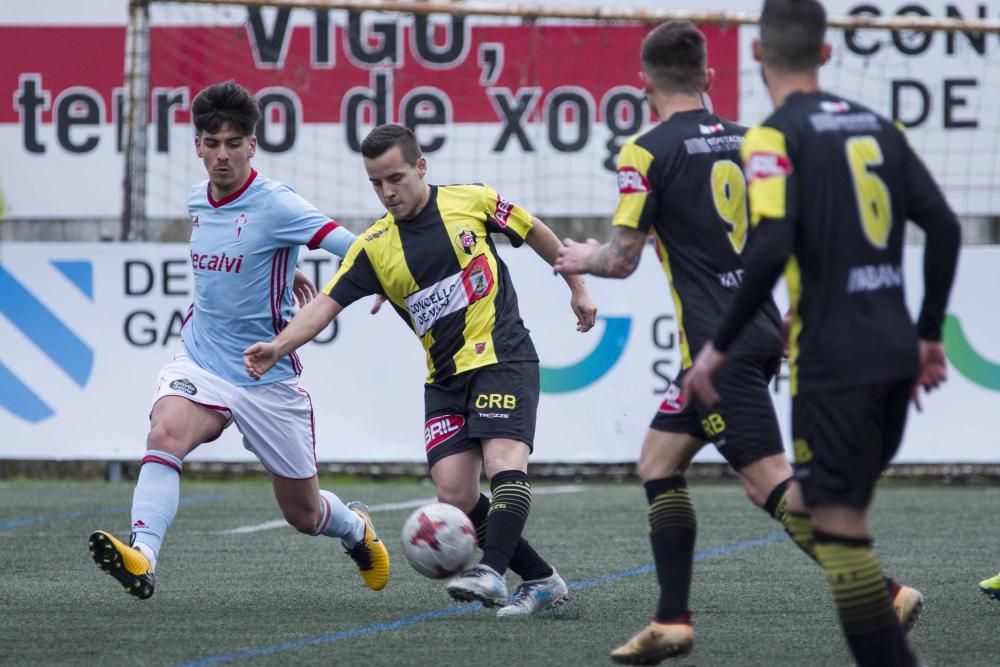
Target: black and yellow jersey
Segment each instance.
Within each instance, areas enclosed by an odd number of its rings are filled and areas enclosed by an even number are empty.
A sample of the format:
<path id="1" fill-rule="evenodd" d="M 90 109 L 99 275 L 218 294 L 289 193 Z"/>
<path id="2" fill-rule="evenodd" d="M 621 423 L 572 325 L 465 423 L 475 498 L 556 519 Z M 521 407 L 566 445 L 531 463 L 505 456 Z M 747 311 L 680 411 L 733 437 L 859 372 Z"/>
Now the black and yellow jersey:
<path id="1" fill-rule="evenodd" d="M 490 234 L 503 233 L 515 247 L 520 245 L 532 227 L 533 216 L 484 185 L 431 186 L 429 202 L 413 219 L 396 221 L 390 213 L 372 224 L 351 246 L 338 272 L 323 290 L 345 308 L 360 297 L 382 293 L 419 338 L 425 348 L 429 383 L 477 368 L 505 361 L 538 361 L 528 330 L 520 317 L 516 295 L 507 268 L 498 255 Z"/>
<path id="2" fill-rule="evenodd" d="M 746 128 L 721 119 L 704 109 L 675 113 L 648 131 L 629 140 L 621 150 L 618 161 L 619 203 L 611 224 L 654 234 L 658 257 L 669 281 L 679 328 L 682 368 L 688 368 L 702 345 L 712 337 L 742 282 L 744 270 L 741 255 L 747 242 L 748 225 L 746 189 L 739 153 Z M 780 355 L 782 347 L 781 321 L 776 307 L 771 300 L 756 315 L 733 352 Z"/>
<path id="3" fill-rule="evenodd" d="M 821 391 L 888 382 L 916 376 L 918 368 L 917 333 L 904 299 L 902 261 L 905 220 L 912 219 L 928 232 L 924 309 L 921 315 L 921 337 L 940 340 L 940 329 L 958 250 L 958 224 L 922 161 L 914 153 L 901 130 L 866 107 L 824 92 L 796 93 L 789 97 L 762 125 L 749 130 L 742 151 L 749 188 L 752 227 L 756 227 L 755 247 L 748 261 L 746 291 L 765 290 L 757 281 L 771 282 L 784 267 L 793 317 L 789 343 L 792 393 Z M 722 350 L 734 337 L 740 314 L 727 319 L 715 340 Z M 753 300 L 738 305 L 751 309 Z"/>

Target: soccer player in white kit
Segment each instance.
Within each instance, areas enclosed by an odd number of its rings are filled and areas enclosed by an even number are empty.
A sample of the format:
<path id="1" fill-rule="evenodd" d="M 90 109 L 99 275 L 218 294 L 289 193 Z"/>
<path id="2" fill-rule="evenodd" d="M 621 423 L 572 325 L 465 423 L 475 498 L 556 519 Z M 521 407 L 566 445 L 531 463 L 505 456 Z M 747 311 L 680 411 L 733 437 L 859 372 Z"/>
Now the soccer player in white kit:
<path id="1" fill-rule="evenodd" d="M 183 458 L 200 445 L 215 440 L 234 421 L 245 443 L 271 474 L 275 498 L 287 522 L 305 535 L 339 537 L 370 589 L 382 590 L 389 577 L 389 557 L 362 502 L 345 505 L 334 493 L 318 489 L 313 409 L 309 394 L 297 384 L 302 365 L 294 354 L 282 360 L 263 383 L 249 378 L 243 368 L 242 351 L 252 343 L 279 334 L 292 316 L 293 292 L 302 305 L 316 295 L 315 287 L 296 266 L 299 246 L 320 247 L 342 258 L 355 237 L 286 186 L 262 176 L 249 165 L 257 147 L 254 132 L 261 111 L 251 92 L 230 79 L 201 90 L 192 105 L 196 150 L 210 177 L 190 190 L 188 204 L 192 225 L 190 257 L 194 279 L 194 301 L 181 329 L 184 351 L 162 368 L 154 392 L 147 445 L 133 497 L 131 534 L 128 546 L 105 531 L 95 531 L 89 538 L 89 550 L 97 565 L 114 577 L 132 595 L 143 600 L 154 594 L 154 572 L 164 536 L 177 511 Z"/>

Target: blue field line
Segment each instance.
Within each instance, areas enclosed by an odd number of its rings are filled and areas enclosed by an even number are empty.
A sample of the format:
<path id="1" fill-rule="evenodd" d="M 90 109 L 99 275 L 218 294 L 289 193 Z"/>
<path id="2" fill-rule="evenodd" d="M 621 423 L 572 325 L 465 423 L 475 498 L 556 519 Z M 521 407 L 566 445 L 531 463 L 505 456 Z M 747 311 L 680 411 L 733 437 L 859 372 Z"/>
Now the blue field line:
<path id="1" fill-rule="evenodd" d="M 760 546 L 764 546 L 788 539 L 787 533 L 777 533 L 763 537 L 695 552 L 693 560 L 697 561 L 714 557 L 727 555 L 734 552 Z M 625 578 L 655 572 L 655 565 L 651 563 L 624 571 L 605 575 L 568 584 L 569 590 L 574 590 Z"/>
<path id="2" fill-rule="evenodd" d="M 405 627 L 426 621 L 462 614 L 484 608 L 477 602 L 444 608 L 392 621 L 319 636 L 253 648 L 201 658 L 182 663 L 178 667 L 202 667 L 242 659 L 274 654 L 320 644 L 326 644 L 361 636 Z M 695 552 L 694 561 L 726 555 L 742 550 L 767 545 L 787 539 L 786 533 L 778 533 L 762 537 Z M 567 588 L 575 590 L 625 578 L 653 572 L 656 568 L 652 563 L 619 572 L 570 583 Z"/>
<path id="3" fill-rule="evenodd" d="M 131 506 L 123 506 L 66 512 L 0 521 L 0 531 L 35 524 L 81 517 L 130 512 Z M 180 500 L 180 506 L 199 504 L 222 499 L 226 494 L 209 494 L 211 495 L 196 496 Z"/>

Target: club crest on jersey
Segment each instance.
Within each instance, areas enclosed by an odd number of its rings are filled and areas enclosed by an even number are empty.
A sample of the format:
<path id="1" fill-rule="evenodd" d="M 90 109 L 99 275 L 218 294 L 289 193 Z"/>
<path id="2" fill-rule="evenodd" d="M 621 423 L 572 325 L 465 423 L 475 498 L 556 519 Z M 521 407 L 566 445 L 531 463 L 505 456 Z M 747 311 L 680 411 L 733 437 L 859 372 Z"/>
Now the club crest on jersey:
<path id="1" fill-rule="evenodd" d="M 456 241 L 466 254 L 472 254 L 472 253 L 477 241 L 477 236 L 474 231 L 468 230 L 461 230 L 456 237 Z"/>
<path id="2" fill-rule="evenodd" d="M 489 291 L 491 284 L 491 280 L 484 269 L 481 265 L 476 265 L 468 275 L 468 284 L 471 288 L 471 292 L 476 298 L 480 298 Z"/>
<path id="3" fill-rule="evenodd" d="M 617 174 L 618 186 L 620 194 L 650 193 L 651 189 L 650 185 L 644 174 L 634 167 L 630 166 L 619 167 Z"/>
<path id="4" fill-rule="evenodd" d="M 428 420 L 425 424 L 424 437 L 425 435 L 425 450 L 428 452 L 435 447 L 447 441 L 457 435 L 465 424 L 465 419 L 459 415 L 444 415 Z"/>
<path id="5" fill-rule="evenodd" d="M 486 347 L 486 342 L 478 342 L 474 344 L 474 350 L 476 354 L 481 354 L 485 351 Z"/>
<path id="6" fill-rule="evenodd" d="M 715 124 L 706 125 L 702 124 L 699 124 L 699 130 L 702 135 L 709 135 L 719 133 L 724 131 L 724 125 L 721 123 L 717 123 Z"/>
<path id="7" fill-rule="evenodd" d="M 748 183 L 761 179 L 766 179 L 779 176 L 787 176 L 792 173 L 792 164 L 786 155 L 768 152 L 753 152 L 746 163 L 745 170 L 746 179 Z"/>
<path id="8" fill-rule="evenodd" d="M 245 214 L 241 213 L 235 221 L 237 241 L 241 240 L 241 235 L 244 228 L 248 223 L 248 220 Z"/>
<path id="9" fill-rule="evenodd" d="M 507 226 L 510 215 L 514 208 L 514 204 L 506 200 L 498 193 L 496 201 L 496 210 L 494 216 L 493 216 L 499 227 L 504 228 Z"/>
<path id="10" fill-rule="evenodd" d="M 821 110 L 828 113 L 843 113 L 849 111 L 850 106 L 846 101 L 840 100 L 835 102 L 829 101 L 821 101 L 820 106 Z"/>
<path id="11" fill-rule="evenodd" d="M 489 294 L 494 286 L 495 280 L 486 255 L 479 255 L 468 263 L 462 271 L 451 275 L 410 295 L 405 298 L 406 307 L 410 314 L 414 330 L 418 336 L 423 336 L 432 328 L 439 319 L 460 311 Z"/>

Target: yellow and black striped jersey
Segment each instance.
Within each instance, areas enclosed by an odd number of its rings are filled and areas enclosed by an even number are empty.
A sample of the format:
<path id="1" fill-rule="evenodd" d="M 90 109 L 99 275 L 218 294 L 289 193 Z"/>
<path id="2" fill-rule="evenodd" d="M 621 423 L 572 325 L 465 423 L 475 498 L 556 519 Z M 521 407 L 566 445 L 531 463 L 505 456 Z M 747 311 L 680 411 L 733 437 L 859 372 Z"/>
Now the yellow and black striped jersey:
<path id="1" fill-rule="evenodd" d="M 749 130 L 742 151 L 749 188 L 751 223 L 760 246 L 748 262 L 747 293 L 766 289 L 751 272 L 760 266 L 759 274 L 778 273 L 783 265 L 794 319 L 789 339 L 792 393 L 828 390 L 893 381 L 915 376 L 918 370 L 917 333 L 904 299 L 902 261 L 904 222 L 911 219 L 928 231 L 928 255 L 936 266 L 925 274 L 927 296 L 920 330 L 926 339 L 938 338 L 958 249 L 957 222 L 922 161 L 916 156 L 900 129 L 864 106 L 824 92 L 794 93 L 760 126 Z M 715 342 L 723 347 L 732 339 L 735 317 L 727 321 Z M 931 237 L 942 240 L 938 248 L 931 248 Z"/>
<path id="2" fill-rule="evenodd" d="M 537 361 L 536 350 L 519 314 L 517 298 L 507 268 L 498 255 L 491 234 L 501 233 L 519 247 L 532 227 L 533 215 L 505 199 L 489 186 L 477 185 L 431 186 L 429 202 L 413 219 L 396 221 L 390 213 L 374 223 L 355 240 L 334 277 L 323 290 L 344 307 L 367 295 L 383 294 L 419 338 L 425 348 L 429 383 L 484 366 L 507 361 Z"/>
<path id="3" fill-rule="evenodd" d="M 611 224 L 654 234 L 658 257 L 669 281 L 679 328 L 682 368 L 688 368 L 701 347 L 714 334 L 742 282 L 744 270 L 741 255 L 747 240 L 748 226 L 746 188 L 739 153 L 745 129 L 702 109 L 676 113 L 650 130 L 627 141 L 618 158 L 619 203 Z M 780 315 L 771 300 L 757 314 L 732 353 L 780 355 L 782 347 Z"/>

